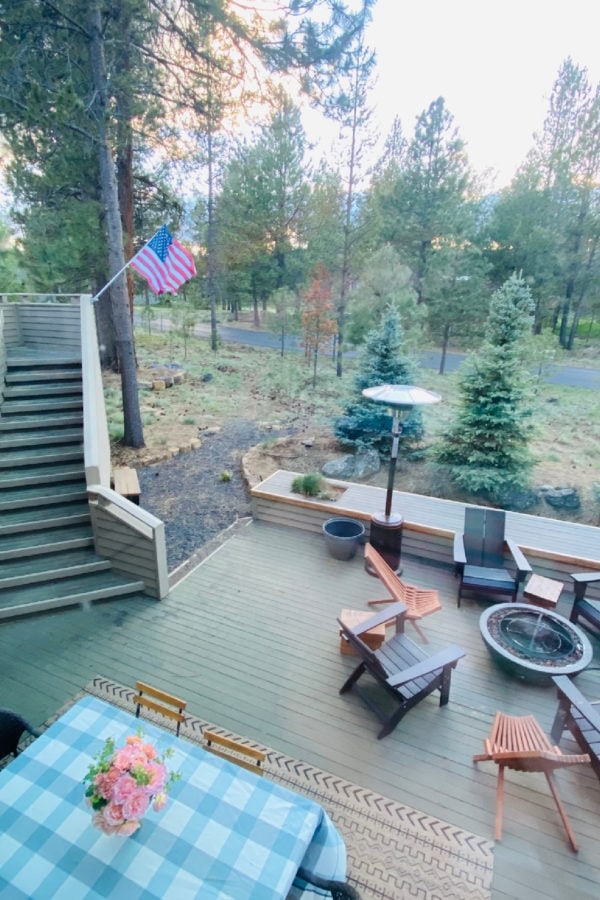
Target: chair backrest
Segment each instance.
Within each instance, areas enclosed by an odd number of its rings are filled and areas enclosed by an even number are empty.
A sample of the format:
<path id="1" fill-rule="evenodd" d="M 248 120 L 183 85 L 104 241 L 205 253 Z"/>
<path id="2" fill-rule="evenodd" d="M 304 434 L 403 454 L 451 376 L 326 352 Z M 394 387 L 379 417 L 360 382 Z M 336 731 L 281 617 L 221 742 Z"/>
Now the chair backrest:
<path id="1" fill-rule="evenodd" d="M 0 760 L 10 754 L 17 755 L 18 751 L 18 744 L 22 734 L 26 731 L 37 737 L 38 733 L 27 722 L 26 720 L 17 713 L 8 709 L 0 709 Z"/>
<path id="2" fill-rule="evenodd" d="M 205 730 L 203 734 L 204 742 L 204 749 L 258 774 L 262 775 L 261 765 L 265 761 L 266 753 L 243 744 L 235 740 L 213 732 Z"/>
<path id="3" fill-rule="evenodd" d="M 181 725 L 185 720 L 184 711 L 187 705 L 186 701 L 169 694 L 146 683 L 139 681 L 135 683 L 137 693 L 132 700 L 136 705 L 136 717 L 140 716 L 140 710 L 142 706 L 169 718 L 176 722 L 176 734 L 179 735 Z"/>
<path id="4" fill-rule="evenodd" d="M 500 568 L 504 567 L 505 511 L 492 509 L 483 507 L 465 507 L 464 544 L 467 564 Z"/>

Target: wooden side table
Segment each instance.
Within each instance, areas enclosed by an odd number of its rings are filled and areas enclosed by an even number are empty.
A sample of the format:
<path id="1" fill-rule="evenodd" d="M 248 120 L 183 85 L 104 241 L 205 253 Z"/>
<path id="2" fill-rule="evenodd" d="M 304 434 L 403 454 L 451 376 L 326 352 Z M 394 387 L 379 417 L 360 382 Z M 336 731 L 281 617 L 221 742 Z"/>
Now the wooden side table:
<path id="1" fill-rule="evenodd" d="M 379 648 L 385 640 L 386 628 L 385 624 L 382 624 L 361 634 L 361 640 L 374 651 Z M 343 609 L 339 618 L 349 627 L 354 628 L 373 616 L 373 612 L 367 611 L 348 609 Z M 340 629 L 340 652 L 345 655 L 357 655 L 349 643 L 343 636 Z"/>
<path id="2" fill-rule="evenodd" d="M 532 604 L 550 610 L 555 609 L 562 591 L 563 587 L 562 583 L 544 576 L 533 574 L 530 578 L 523 590 L 523 596 Z"/>

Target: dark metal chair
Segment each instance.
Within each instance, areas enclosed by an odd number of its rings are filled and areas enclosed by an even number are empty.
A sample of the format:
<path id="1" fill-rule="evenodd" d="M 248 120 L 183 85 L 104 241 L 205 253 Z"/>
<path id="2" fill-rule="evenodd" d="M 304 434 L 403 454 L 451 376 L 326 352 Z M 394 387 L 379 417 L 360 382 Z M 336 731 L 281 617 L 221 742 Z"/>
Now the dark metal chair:
<path id="1" fill-rule="evenodd" d="M 467 590 L 481 594 L 509 594 L 514 603 L 517 599 L 518 590 L 526 575 L 531 572 L 531 567 L 517 544 L 505 536 L 505 511 L 481 507 L 472 507 L 466 506 L 464 533 L 456 533 L 454 541 L 454 557 L 455 571 L 459 578 L 457 601 L 459 608 L 463 591 Z M 505 546 L 508 550 L 516 570 L 514 574 L 505 567 Z"/>
<path id="2" fill-rule="evenodd" d="M 19 751 L 18 746 L 20 740 L 23 733 L 27 732 L 35 737 L 39 737 L 39 732 L 34 729 L 24 718 L 14 711 L 7 709 L 0 709 L 0 760 L 12 753 L 16 757 Z"/>
<path id="3" fill-rule="evenodd" d="M 581 623 L 585 626 L 592 625 L 596 630 L 600 630 L 600 605 L 594 603 L 585 599 L 585 595 L 588 585 L 600 581 L 600 572 L 587 572 L 572 573 L 570 576 L 574 583 L 574 601 L 569 620 L 575 624 L 579 624 L 579 619 L 585 620 Z"/>
<path id="4" fill-rule="evenodd" d="M 407 712 L 435 690 L 440 690 L 440 707 L 448 703 L 452 670 L 465 654 L 459 646 L 450 646 L 429 658 L 421 648 L 403 633 L 407 607 L 398 601 L 354 628 L 338 619 L 342 634 L 362 660 L 340 689 L 341 695 L 353 688 L 384 725 L 377 735 L 380 740 L 392 731 Z M 367 630 L 396 619 L 396 634 L 377 650 L 370 649 L 359 636 Z M 357 683 L 364 673 L 369 673 L 394 702 L 395 708 L 390 709 L 389 701 L 379 704 L 375 691 L 364 689 Z"/>

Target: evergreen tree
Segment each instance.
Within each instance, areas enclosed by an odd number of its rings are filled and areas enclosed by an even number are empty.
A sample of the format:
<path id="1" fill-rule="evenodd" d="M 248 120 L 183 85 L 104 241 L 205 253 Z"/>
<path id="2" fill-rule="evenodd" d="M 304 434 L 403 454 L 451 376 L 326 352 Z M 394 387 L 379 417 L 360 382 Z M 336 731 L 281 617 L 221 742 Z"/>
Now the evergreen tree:
<path id="1" fill-rule="evenodd" d="M 398 311 L 394 306 L 389 306 L 384 312 L 379 327 L 367 334 L 359 373 L 355 380 L 358 397 L 347 408 L 345 414 L 334 421 L 334 433 L 341 442 L 358 448 L 373 447 L 385 455 L 389 455 L 392 417 L 385 408 L 362 396 L 362 391 L 366 388 L 384 384 L 413 384 L 413 365 L 403 351 L 403 332 Z M 423 437 L 422 413 L 416 407 L 403 423 L 401 438 L 402 443 L 415 443 Z"/>
<path id="2" fill-rule="evenodd" d="M 531 335 L 533 303 L 530 291 L 522 278 L 513 274 L 491 298 L 485 341 L 479 353 L 472 356 L 466 366 L 460 382 L 461 405 L 455 422 L 438 446 L 436 457 L 447 469 L 453 481 L 460 487 L 468 491 L 481 494 L 494 502 L 500 500 L 505 492 L 526 485 L 533 463 L 528 446 L 530 433 L 529 378 L 526 367 L 527 338 Z"/>

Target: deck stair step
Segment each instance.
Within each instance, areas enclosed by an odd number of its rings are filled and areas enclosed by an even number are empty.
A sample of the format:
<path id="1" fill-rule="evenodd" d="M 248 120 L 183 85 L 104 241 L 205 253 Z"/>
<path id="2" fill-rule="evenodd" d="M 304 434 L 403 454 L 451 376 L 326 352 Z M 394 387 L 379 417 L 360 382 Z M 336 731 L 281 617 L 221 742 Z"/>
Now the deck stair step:
<path id="1" fill-rule="evenodd" d="M 40 431 L 16 431 L 0 433 L 0 450 L 23 447 L 38 446 L 41 442 L 45 445 L 59 445 L 67 443 L 81 443 L 82 439 L 82 428 L 47 428 Z"/>
<path id="2" fill-rule="evenodd" d="M 12 416 L 3 414 L 0 420 L 0 433 L 9 432 L 16 430 L 32 430 L 50 428 L 75 427 L 83 424 L 83 414 L 80 412 L 66 412 L 55 414 L 51 413 L 43 416 L 37 414 Z"/>
<path id="3" fill-rule="evenodd" d="M 6 560 L 0 563 L 0 589 L 5 589 L 38 583 L 64 579 L 112 569 L 111 561 L 97 555 L 93 550 L 83 548 L 33 556 L 27 559 Z"/>
<path id="4" fill-rule="evenodd" d="M 53 370 L 58 368 L 81 369 L 81 357 L 72 354 L 68 355 L 43 355 L 43 351 L 38 352 L 34 355 L 28 355 L 26 354 L 18 355 L 18 351 L 15 353 L 11 353 L 8 358 L 8 365 L 11 370 L 38 371 L 46 369 Z"/>
<path id="5" fill-rule="evenodd" d="M 81 366 L 71 368 L 59 367 L 54 368 L 48 367 L 40 367 L 36 368 L 28 367 L 24 369 L 13 366 L 9 361 L 9 367 L 5 377 L 6 384 L 30 384 L 50 381 L 54 382 L 73 381 L 81 381 Z"/>
<path id="6" fill-rule="evenodd" d="M 85 481 L 81 480 L 47 485 L 36 483 L 14 488 L 6 487 L 0 482 L 0 513 L 12 509 L 19 509 L 52 505 L 58 502 L 67 503 L 87 500 L 87 491 Z"/>
<path id="7" fill-rule="evenodd" d="M 79 460 L 83 461 L 83 446 L 81 442 L 63 447 L 58 447 L 54 449 L 47 449 L 43 447 L 27 448 L 13 452 L 0 450 L 0 468 L 12 468 L 16 467 L 58 463 Z"/>
<path id="8" fill-rule="evenodd" d="M 112 571 L 105 571 L 76 577 L 52 583 L 17 588 L 0 592 L 0 619 L 42 612 L 71 605 L 83 604 L 93 601 L 120 597 L 144 592 L 144 585 L 141 581 L 129 578 Z"/>
<path id="9" fill-rule="evenodd" d="M 82 410 L 82 401 L 80 396 L 66 398 L 59 397 L 51 398 L 45 398 L 42 400 L 15 400 L 5 401 L 3 405 L 2 412 L 3 416 L 13 416 L 19 414 L 40 416 L 45 414 L 71 410 L 76 411 Z"/>
<path id="10" fill-rule="evenodd" d="M 69 526 L 53 529 L 49 532 L 45 530 L 13 533 L 0 537 L 0 561 L 20 559 L 25 557 L 29 558 L 37 555 L 55 553 L 59 551 L 93 547 L 93 534 L 91 525 L 87 524 Z"/>
<path id="11" fill-rule="evenodd" d="M 31 399 L 33 391 L 36 397 L 51 397 L 75 394 L 82 394 L 82 386 L 81 382 L 41 382 L 34 385 L 28 384 L 13 385 L 5 388 L 4 395 L 4 400 L 21 399 Z"/>
<path id="12" fill-rule="evenodd" d="M 61 527 L 67 524 L 82 524 L 89 521 L 89 507 L 87 501 L 71 503 L 55 504 L 47 506 L 17 509 L 3 512 L 0 522 L 0 536 L 14 532 L 32 531 L 40 529 L 47 529 Z"/>
<path id="13" fill-rule="evenodd" d="M 81 461 L 64 463 L 61 462 L 38 466 L 27 466 L 22 469 L 0 468 L 0 490 L 14 488 L 20 486 L 50 484 L 67 481 L 80 481 L 83 476 L 83 467 Z"/>

